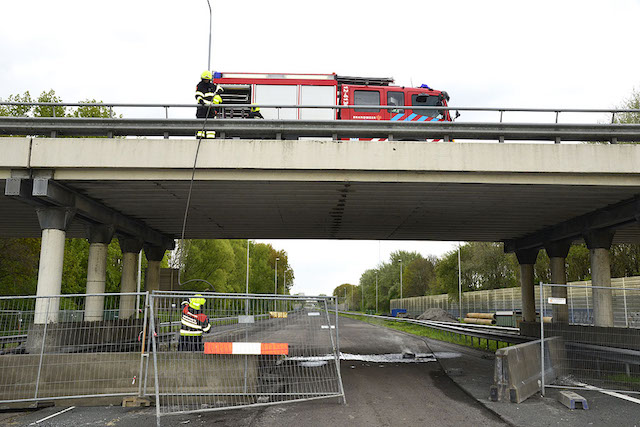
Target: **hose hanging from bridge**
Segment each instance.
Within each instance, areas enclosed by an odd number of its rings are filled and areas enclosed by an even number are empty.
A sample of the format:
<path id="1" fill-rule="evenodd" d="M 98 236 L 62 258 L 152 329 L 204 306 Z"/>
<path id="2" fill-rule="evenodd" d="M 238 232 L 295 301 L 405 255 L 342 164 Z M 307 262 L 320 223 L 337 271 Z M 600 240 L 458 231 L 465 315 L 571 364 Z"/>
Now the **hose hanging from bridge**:
<path id="1" fill-rule="evenodd" d="M 207 113 L 204 119 L 202 130 L 197 135 L 197 144 L 189 187 L 187 200 L 183 220 L 181 235 L 179 246 L 180 246 L 180 251 L 178 275 L 178 286 L 182 287 L 184 285 L 191 282 L 195 282 L 199 281 L 208 284 L 215 293 L 215 287 L 208 281 L 204 279 L 190 279 L 183 283 L 181 280 L 181 274 L 184 256 L 184 239 L 191 198 L 197 163 L 201 142 L 203 137 L 206 133 L 205 129 L 209 118 L 209 113 L 213 105 L 209 104 L 207 109 Z"/>

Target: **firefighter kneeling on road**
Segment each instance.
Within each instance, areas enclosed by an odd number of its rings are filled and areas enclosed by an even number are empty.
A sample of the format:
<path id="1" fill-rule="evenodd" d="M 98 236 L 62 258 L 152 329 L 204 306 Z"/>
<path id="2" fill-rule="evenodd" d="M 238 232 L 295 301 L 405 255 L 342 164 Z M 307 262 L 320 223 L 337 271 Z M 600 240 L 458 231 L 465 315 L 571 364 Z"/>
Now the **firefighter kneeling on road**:
<path id="1" fill-rule="evenodd" d="M 222 91 L 222 88 L 218 85 L 212 82 L 213 77 L 211 71 L 204 71 L 201 75 L 201 79 L 196 88 L 195 97 L 198 104 L 196 115 L 197 118 L 215 118 L 218 112 L 218 108 L 216 106 L 222 103 L 222 97 L 217 93 Z M 215 138 L 215 131 L 198 131 L 197 135 L 198 137 Z"/>
<path id="2" fill-rule="evenodd" d="M 180 337 L 178 347 L 178 351 L 203 351 L 204 347 L 202 337 L 202 332 L 208 332 L 211 328 L 207 315 L 203 313 L 202 308 L 206 301 L 200 294 L 196 294 L 187 301 L 182 301 L 182 311 Z"/>

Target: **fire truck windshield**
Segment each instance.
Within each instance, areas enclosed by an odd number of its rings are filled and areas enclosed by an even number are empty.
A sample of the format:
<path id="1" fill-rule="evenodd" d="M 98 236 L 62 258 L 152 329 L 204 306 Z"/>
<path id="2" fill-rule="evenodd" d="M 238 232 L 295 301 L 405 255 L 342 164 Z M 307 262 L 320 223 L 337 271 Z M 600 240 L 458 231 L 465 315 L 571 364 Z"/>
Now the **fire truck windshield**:
<path id="1" fill-rule="evenodd" d="M 432 96 L 424 94 L 414 94 L 411 96 L 412 106 L 427 106 L 431 107 L 438 106 L 443 106 L 442 102 L 439 96 Z M 443 110 L 416 108 L 412 111 L 416 114 L 429 117 L 434 117 L 443 116 Z"/>

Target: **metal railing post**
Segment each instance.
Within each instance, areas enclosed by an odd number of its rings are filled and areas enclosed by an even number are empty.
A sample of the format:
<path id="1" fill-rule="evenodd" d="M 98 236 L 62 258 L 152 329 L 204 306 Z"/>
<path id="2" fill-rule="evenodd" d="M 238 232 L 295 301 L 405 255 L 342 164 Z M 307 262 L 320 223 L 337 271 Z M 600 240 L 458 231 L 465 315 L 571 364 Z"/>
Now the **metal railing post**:
<path id="1" fill-rule="evenodd" d="M 544 340 L 544 323 L 543 319 L 544 315 L 544 311 L 543 284 L 541 281 L 540 284 L 540 318 L 541 354 L 541 395 L 544 396 L 545 394 L 545 363 Z"/>
<path id="2" fill-rule="evenodd" d="M 629 325 L 628 318 L 627 303 L 626 292 L 625 283 L 625 279 L 623 276 L 622 280 L 623 294 L 624 307 L 625 325 L 628 329 Z"/>
<path id="3" fill-rule="evenodd" d="M 155 302 L 152 294 L 149 294 L 150 318 L 150 332 L 152 344 L 152 349 L 154 365 L 154 378 L 155 394 L 156 416 L 156 423 L 158 427 L 160 427 L 160 411 L 161 407 L 159 387 L 160 387 L 159 380 L 158 370 L 157 355 L 157 348 L 156 331 L 154 315 L 154 306 Z"/>
<path id="4" fill-rule="evenodd" d="M 145 357 L 147 360 L 147 367 L 148 365 L 148 348 L 144 348 L 147 341 L 147 324 L 148 302 L 148 291 L 145 297 L 145 306 L 143 320 L 143 329 L 141 339 L 141 352 L 139 373 L 138 380 L 139 381 L 138 388 L 138 393 L 139 397 L 143 397 L 143 389 L 146 394 L 147 377 L 147 373 L 143 373 Z M 144 389 L 143 386 L 143 381 L 144 383 Z"/>
<path id="5" fill-rule="evenodd" d="M 336 319 L 335 323 L 336 339 L 336 365 L 341 395 L 342 393 L 343 402 L 346 406 L 346 396 L 344 392 L 342 380 L 341 376 L 340 361 L 339 333 L 338 312 L 338 300 L 336 296 L 335 301 L 335 313 Z M 328 309 L 327 301 L 325 299 L 325 307 Z M 330 323 L 329 328 L 330 330 Z"/>
<path id="6" fill-rule="evenodd" d="M 47 331 L 49 320 L 48 315 L 49 317 L 49 310 L 51 299 L 51 297 L 47 297 L 47 308 L 45 317 L 46 321 L 44 325 L 42 341 L 39 362 L 36 381 L 34 399 L 38 399 L 38 394 L 41 374 L 42 368 L 44 351 L 46 339 Z"/>

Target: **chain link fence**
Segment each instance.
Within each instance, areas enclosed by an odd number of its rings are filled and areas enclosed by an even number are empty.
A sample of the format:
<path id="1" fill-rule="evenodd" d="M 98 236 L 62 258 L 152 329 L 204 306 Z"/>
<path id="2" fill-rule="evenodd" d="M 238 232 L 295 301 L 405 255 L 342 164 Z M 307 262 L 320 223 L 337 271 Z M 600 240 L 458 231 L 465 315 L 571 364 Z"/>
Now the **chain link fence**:
<path id="1" fill-rule="evenodd" d="M 262 405 L 323 398 L 344 398 L 340 371 L 335 299 L 331 297 L 310 297 L 235 294 L 202 294 L 206 301 L 200 312 L 199 325 L 205 329 L 207 321 L 212 329 L 202 334 L 202 342 L 185 348 L 180 332 L 191 294 L 154 292 L 150 299 L 153 315 L 151 321 L 157 419 L 165 415 L 225 409 L 236 407 Z"/>
<path id="2" fill-rule="evenodd" d="M 0 403 L 48 400 L 75 397 L 129 396 L 143 393 L 141 380 L 148 353 L 145 324 L 147 313 L 145 309 L 147 293 L 122 293 L 118 294 L 84 294 L 49 296 L 0 297 Z"/>
<path id="3" fill-rule="evenodd" d="M 541 356 L 544 354 L 542 372 L 547 374 L 542 379 L 542 394 L 546 387 L 557 388 L 591 390 L 640 394 L 640 330 L 635 320 L 639 312 L 640 289 L 635 287 L 603 287 L 591 286 L 586 294 L 583 286 L 572 285 L 540 284 L 542 292 L 538 294 L 538 304 L 545 316 L 552 316 L 553 311 L 563 306 L 569 311 L 569 319 L 578 320 L 573 324 L 554 322 L 540 322 L 540 332 L 542 339 Z M 559 337 L 563 343 L 563 350 L 550 357 L 545 339 Z M 552 290 L 562 289 L 566 291 L 567 297 L 552 296 Z M 595 297 L 597 309 L 592 309 Z"/>

